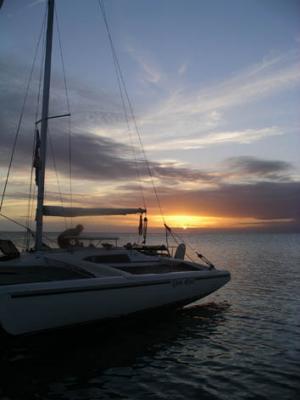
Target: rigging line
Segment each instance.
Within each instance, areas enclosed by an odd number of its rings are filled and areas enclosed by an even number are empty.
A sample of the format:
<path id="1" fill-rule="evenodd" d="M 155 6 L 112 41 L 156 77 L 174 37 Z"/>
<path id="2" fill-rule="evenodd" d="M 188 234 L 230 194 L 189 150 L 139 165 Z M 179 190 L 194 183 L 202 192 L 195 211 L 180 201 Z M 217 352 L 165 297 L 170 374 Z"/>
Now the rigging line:
<path id="1" fill-rule="evenodd" d="M 123 111 L 125 116 L 127 127 L 128 132 L 132 149 L 134 157 L 136 170 L 136 173 L 139 184 L 139 188 L 140 190 L 144 208 L 146 209 L 147 208 L 146 203 L 142 181 L 139 165 L 132 134 L 129 122 L 130 118 L 129 118 L 124 97 L 123 90 L 121 84 L 120 78 L 116 62 L 114 56 L 113 59 L 119 90 L 123 108 Z"/>
<path id="2" fill-rule="evenodd" d="M 62 193 L 60 184 L 59 177 L 56 165 L 56 161 L 55 156 L 53 144 L 50 130 L 48 127 L 49 139 L 50 147 L 53 163 L 53 165 L 55 172 L 57 183 L 59 195 L 60 197 L 61 204 L 64 208 L 64 203 Z M 65 227 L 67 230 L 67 219 L 68 218 L 64 217 Z"/>
<path id="3" fill-rule="evenodd" d="M 139 163 L 135 146 L 129 122 L 129 118 L 127 113 L 126 106 L 123 94 L 122 95 L 122 100 L 123 106 L 126 111 L 127 116 L 126 117 L 127 124 L 127 128 L 129 135 L 131 145 L 134 157 L 135 166 L 137 178 L 138 179 L 139 187 L 141 195 L 144 208 L 147 209 L 146 200 L 143 187 L 142 180 L 141 172 L 140 170 Z M 120 94 L 121 92 L 122 94 L 122 87 L 120 86 L 120 82 L 118 79 L 119 83 Z M 117 74 L 117 69 L 116 72 Z"/>
<path id="4" fill-rule="evenodd" d="M 173 229 L 172 229 L 167 226 L 166 227 L 166 231 L 168 231 L 172 236 L 177 245 L 178 243 L 179 245 L 178 239 L 177 241 L 176 236 L 181 242 L 185 244 L 188 249 L 194 253 L 201 259 L 210 267 L 214 267 L 213 263 L 207 258 L 192 246 L 191 247 L 190 243 L 185 240 L 182 236 L 175 232 L 173 232 Z M 187 254 L 187 258 L 188 258 L 192 261 L 193 261 L 192 257 Z"/>
<path id="5" fill-rule="evenodd" d="M 58 40 L 59 44 L 60 54 L 62 65 L 63 75 L 65 92 L 66 96 L 66 100 L 68 113 L 70 113 L 70 102 L 69 98 L 67 82 L 66 77 L 65 65 L 64 61 L 62 45 L 61 36 L 60 32 L 58 15 L 55 7 L 55 15 L 57 32 L 58 36 Z"/>
<path id="6" fill-rule="evenodd" d="M 35 198 L 36 189 L 34 185 L 33 187 L 32 197 L 31 206 L 31 207 L 29 211 L 29 216 L 27 225 L 30 230 L 32 230 L 31 226 L 32 220 L 33 222 L 34 208 L 34 203 L 33 199 Z M 30 246 L 30 237 L 28 232 L 26 242 L 25 250 L 28 251 Z M 27 232 L 29 231 L 25 231 Z"/>
<path id="7" fill-rule="evenodd" d="M 33 221 L 33 217 L 35 209 L 34 205 L 34 201 L 32 201 L 32 203 L 30 213 L 30 221 Z M 33 190 L 32 198 L 35 199 L 36 193 L 36 185 L 35 187 L 34 185 Z"/>
<path id="8" fill-rule="evenodd" d="M 33 167 L 34 162 L 35 150 L 36 142 L 36 138 L 34 138 L 33 144 L 32 159 L 30 176 L 29 193 L 27 209 L 26 224 L 30 228 L 31 212 L 33 201 L 33 192 L 32 194 L 33 186 L 33 179 L 34 165 Z M 28 230 L 25 231 L 24 240 L 24 246 L 25 250 L 28 250 L 30 239 Z"/>
<path id="9" fill-rule="evenodd" d="M 39 84 L 38 88 L 36 109 L 35 116 L 35 124 L 38 119 L 39 112 L 39 108 L 41 95 L 42 82 L 43 74 L 43 67 L 45 58 L 46 48 L 46 15 L 47 11 L 45 12 L 44 23 L 43 40 L 42 57 L 40 66 L 39 79 Z"/>
<path id="10" fill-rule="evenodd" d="M 179 235 L 169 228 L 169 231 L 166 227 L 166 231 L 168 230 L 173 238 L 173 239 L 178 246 L 181 242 L 182 243 L 188 247 L 192 250 L 194 251 L 190 245 L 181 237 Z M 189 260 L 193 262 L 193 260 L 191 256 L 187 253 L 186 256 Z M 177 240 L 178 238 L 179 240 L 179 241 Z M 197 255 L 196 251 L 195 252 Z"/>
<path id="11" fill-rule="evenodd" d="M 143 153 L 147 168 L 151 181 L 153 189 L 159 209 L 161 218 L 163 223 L 165 223 L 165 218 L 163 213 L 161 204 L 156 187 L 154 182 L 154 178 L 150 166 L 150 164 L 145 151 L 135 116 L 132 104 L 130 100 L 125 82 L 121 68 L 118 59 L 113 42 L 106 15 L 104 5 L 102 0 L 98 0 L 99 5 L 102 13 L 110 44 L 114 59 L 118 68 L 119 73 L 120 77 L 124 90 L 126 98 L 130 112 L 135 128 L 138 137 L 142 152 Z"/>
<path id="12" fill-rule="evenodd" d="M 26 104 L 33 75 L 36 60 L 40 43 L 41 41 L 42 35 L 44 28 L 46 13 L 45 14 L 45 15 L 40 32 L 38 40 L 36 45 L 35 50 L 34 56 L 30 72 L 26 87 L 25 94 L 22 105 L 21 110 L 20 116 L 18 122 L 15 136 L 14 140 L 11 154 L 7 173 L 5 182 L 2 194 L 0 205 L 0 213 L 2 208 L 5 196 L 9 178 L 13 160 L 20 131 Z"/>
<path id="13" fill-rule="evenodd" d="M 10 217 L 9 217 L 1 212 L 0 213 L 0 217 L 2 217 L 15 224 L 23 228 L 24 228 L 30 232 L 33 238 L 35 237 L 35 232 L 32 230 L 27 226 L 21 223 Z M 43 232 L 43 237 L 44 237 L 49 241 L 55 243 L 57 242 L 55 240 L 50 238 L 49 236 L 44 233 Z"/>
<path id="14" fill-rule="evenodd" d="M 112 39 L 108 25 L 105 12 L 104 7 L 102 9 L 102 5 L 99 1 L 99 4 L 103 17 L 106 26 L 113 58 L 113 61 L 115 69 L 121 99 L 124 113 L 127 125 L 127 127 L 133 151 L 136 167 L 136 172 L 139 184 L 141 195 L 143 202 L 144 207 L 146 210 L 146 202 L 143 189 L 141 176 L 136 153 L 129 122 L 130 118 L 129 118 L 125 101 L 124 96 L 124 87 L 122 90 L 122 86 L 120 70 L 118 63 L 118 61 L 114 47 Z"/>
<path id="15" fill-rule="evenodd" d="M 12 222 L 21 227 L 26 229 L 27 230 L 31 233 L 33 237 L 35 237 L 35 233 L 27 226 L 21 223 L 10 217 L 9 217 L 1 212 L 0 211 L 0 216 L 6 219 L 11 222 Z"/>
<path id="16" fill-rule="evenodd" d="M 60 53 L 60 54 L 62 65 L 64 84 L 68 113 L 71 114 L 70 103 L 66 75 L 65 64 L 63 54 L 62 44 L 59 23 L 58 15 L 55 7 L 54 9 L 56 22 L 56 26 L 57 30 Z M 72 208 L 73 203 L 72 182 L 72 140 L 71 119 L 71 115 L 68 119 L 68 151 L 69 173 L 69 180 L 70 202 L 70 207 Z M 72 216 L 71 218 L 71 226 L 72 224 Z"/>
<path id="17" fill-rule="evenodd" d="M 36 141 L 36 133 L 33 139 L 33 147 L 31 168 L 29 190 L 28 204 L 27 213 L 27 218 L 26 225 L 31 228 L 31 222 L 33 218 L 34 207 L 35 189 L 35 185 L 33 185 L 34 160 L 35 155 Z M 42 54 L 39 75 L 39 80 L 37 98 L 36 102 L 35 121 L 37 121 L 39 112 L 40 99 L 41 95 L 42 80 L 43 72 L 43 66 L 45 55 L 46 30 L 46 18 L 47 10 L 45 10 L 45 14 L 43 24 L 43 41 Z M 30 240 L 30 235 L 27 229 L 25 232 L 25 250 L 29 250 Z M 34 128 L 36 131 L 36 122 Z"/>
<path id="18" fill-rule="evenodd" d="M 133 151 L 135 161 L 137 178 L 138 179 L 141 195 L 144 207 L 146 210 L 146 201 L 143 188 L 140 170 L 133 140 L 130 126 L 129 122 L 130 118 L 129 118 L 124 97 L 124 92 L 126 96 L 126 89 L 122 88 L 122 77 L 121 72 L 116 53 L 113 43 L 104 7 L 100 0 L 97 0 L 103 17 L 107 32 L 111 49 L 116 76 L 122 104 L 124 114 L 126 122 L 130 140 Z"/>
<path id="19" fill-rule="evenodd" d="M 126 105 L 122 88 L 119 74 L 116 62 L 114 56 L 113 58 L 117 80 L 121 98 L 124 113 L 127 125 L 127 128 L 133 153 L 134 156 L 136 173 L 139 184 L 139 187 L 143 203 L 143 205 L 145 209 L 147 208 L 146 203 L 142 181 L 139 165 L 132 134 L 129 122 L 130 119 L 127 112 Z"/>

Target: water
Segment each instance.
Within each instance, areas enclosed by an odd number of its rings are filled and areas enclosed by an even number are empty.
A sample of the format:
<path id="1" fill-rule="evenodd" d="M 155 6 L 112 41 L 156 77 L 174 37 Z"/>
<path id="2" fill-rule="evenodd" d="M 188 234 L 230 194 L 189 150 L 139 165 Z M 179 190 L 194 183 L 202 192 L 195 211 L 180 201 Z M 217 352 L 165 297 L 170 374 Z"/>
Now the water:
<path id="1" fill-rule="evenodd" d="M 8 400 L 45 399 L 89 399 L 281 399 L 297 399 L 300 393 L 300 234 L 231 234 L 213 234 L 189 235 L 190 242 L 219 266 L 231 270 L 232 281 L 219 291 L 198 303 L 173 313 L 144 318 L 124 320 L 113 324 L 44 335 L 11 342 L 1 341 L 1 385 L 0 398 Z"/>

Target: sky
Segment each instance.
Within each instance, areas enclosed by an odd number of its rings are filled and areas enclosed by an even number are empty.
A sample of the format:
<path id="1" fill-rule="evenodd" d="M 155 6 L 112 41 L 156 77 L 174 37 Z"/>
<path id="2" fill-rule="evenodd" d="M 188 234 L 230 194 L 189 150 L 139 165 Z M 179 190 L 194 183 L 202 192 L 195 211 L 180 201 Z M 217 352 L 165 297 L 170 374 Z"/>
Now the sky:
<path id="1" fill-rule="evenodd" d="M 107 19 L 115 49 L 136 118 L 125 117 L 107 33 L 97 0 L 56 0 L 50 106 L 50 116 L 68 112 L 64 76 L 65 69 L 68 96 L 72 117 L 49 121 L 49 133 L 46 184 L 46 204 L 70 205 L 69 126 L 71 130 L 72 206 L 101 207 L 139 207 L 144 205 L 143 196 L 148 210 L 150 227 L 154 229 L 162 223 L 161 212 L 169 225 L 183 229 L 261 229 L 285 231 L 300 231 L 300 141 L 299 137 L 300 69 L 300 2 L 296 0 L 104 0 Z M 45 14 L 46 2 L 42 0 L 5 0 L 0 11 L 0 139 L 0 185 L 3 192 L 12 147 L 36 48 L 37 54 L 2 212 L 24 224 L 28 214 L 34 215 L 34 205 L 28 205 L 34 126 L 40 107 L 38 99 L 43 41 L 37 46 Z M 138 217 L 91 218 L 69 221 L 46 217 L 45 230 L 61 230 L 67 224 L 83 222 L 89 230 L 126 230 L 136 227 Z M 16 229 L 10 222 L 0 219 L 1 230 Z M 153 183 L 159 196 L 161 211 L 153 191 Z M 135 130 L 136 120 L 144 151 Z"/>

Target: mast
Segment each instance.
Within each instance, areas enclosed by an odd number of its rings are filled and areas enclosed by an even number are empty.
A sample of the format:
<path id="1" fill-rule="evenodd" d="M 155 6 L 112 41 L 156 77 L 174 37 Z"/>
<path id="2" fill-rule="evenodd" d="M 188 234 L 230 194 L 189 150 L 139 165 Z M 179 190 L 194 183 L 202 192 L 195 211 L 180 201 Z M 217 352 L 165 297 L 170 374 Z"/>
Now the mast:
<path id="1" fill-rule="evenodd" d="M 37 199 L 36 222 L 36 235 L 35 250 L 42 250 L 43 217 L 44 190 L 45 176 L 46 157 L 47 139 L 48 120 L 49 102 L 50 91 L 51 69 L 52 45 L 53 33 L 54 0 L 48 0 L 47 34 L 46 35 L 46 49 L 44 69 L 43 94 L 42 109 L 41 127 L 40 158 L 37 178 L 38 192 Z"/>

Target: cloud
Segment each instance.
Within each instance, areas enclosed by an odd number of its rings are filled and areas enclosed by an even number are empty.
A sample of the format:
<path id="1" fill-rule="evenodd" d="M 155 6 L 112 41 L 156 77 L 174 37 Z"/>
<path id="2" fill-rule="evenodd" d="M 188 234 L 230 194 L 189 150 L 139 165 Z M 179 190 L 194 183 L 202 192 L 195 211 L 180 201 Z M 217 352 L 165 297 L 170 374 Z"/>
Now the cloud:
<path id="1" fill-rule="evenodd" d="M 97 135 L 88 132 L 96 123 L 99 128 L 104 130 L 115 129 L 124 122 L 120 108 L 115 98 L 107 93 L 96 93 L 92 90 L 88 91 L 75 81 L 69 94 L 74 112 L 72 116 L 74 176 L 95 178 L 100 175 L 99 166 L 100 163 L 104 170 L 102 178 L 115 176 L 114 172 L 113 163 L 120 167 L 121 172 L 125 162 L 127 175 L 132 176 L 133 172 L 132 163 L 121 160 L 131 151 L 129 146 L 120 144 L 112 140 L 101 138 Z M 24 86 L 26 66 L 18 64 L 15 59 L 7 58 L 0 63 L 1 76 L 0 83 L 0 100 L 3 105 L 0 109 L 0 133 L 1 137 L 0 164 L 7 168 L 13 143 L 24 94 Z M 27 101 L 14 159 L 14 166 L 22 169 L 26 166 L 30 168 L 31 163 L 33 139 L 35 130 L 34 123 L 35 119 L 38 82 L 34 75 Z M 67 143 L 67 123 L 62 120 L 50 120 L 49 125 L 49 137 L 54 143 L 56 159 L 67 171 L 66 162 L 68 152 Z M 68 110 L 63 108 L 61 104 L 65 104 L 65 96 L 62 82 L 54 75 L 50 103 L 50 114 L 60 114 Z M 82 112 L 77 114 L 78 108 Z M 87 164 L 90 159 L 90 168 Z M 110 156 L 112 161 L 107 161 Z M 110 174 L 106 173 L 109 168 Z M 58 103 L 60 108 L 56 109 Z"/>
<path id="2" fill-rule="evenodd" d="M 222 217 L 245 218 L 247 217 L 265 220 L 282 219 L 289 219 L 300 222 L 300 212 L 299 208 L 300 200 L 300 182 L 260 182 L 251 185 L 243 184 L 222 184 L 217 188 L 213 189 L 185 191 L 184 190 L 160 187 L 157 188 L 163 209 L 166 214 L 180 214 Z M 75 194 L 73 199 L 75 203 L 93 206 L 98 205 L 125 206 L 141 203 L 140 195 L 138 191 L 139 186 L 127 186 L 119 187 L 119 192 L 107 195 L 101 195 L 93 193 L 91 195 L 83 194 Z M 147 204 L 150 209 L 157 208 L 155 197 L 150 195 L 146 189 L 147 199 Z M 52 193 L 48 199 L 55 201 L 60 201 L 60 193 Z M 17 198 L 22 199 L 22 193 L 18 193 Z M 26 193 L 24 197 L 26 200 Z"/>
<path id="3" fill-rule="evenodd" d="M 270 95 L 277 91 L 285 90 L 300 81 L 300 64 L 298 52 L 289 52 L 289 53 L 271 58 L 267 58 L 230 78 L 216 85 L 201 91 L 201 93 L 196 93 L 191 98 L 194 102 L 193 111 L 199 110 L 203 112 L 219 109 L 226 109 L 253 101 L 257 101 L 259 98 Z M 193 104 L 183 104 L 180 108 L 187 109 Z"/>
<path id="4" fill-rule="evenodd" d="M 186 72 L 187 68 L 187 63 L 183 63 L 183 65 L 182 63 L 178 70 L 178 74 L 179 76 L 183 76 Z"/>
<path id="5" fill-rule="evenodd" d="M 164 162 L 162 163 L 149 161 L 147 166 L 145 160 L 134 160 L 131 147 L 120 143 L 108 138 L 87 133 L 85 134 L 77 134 L 72 136 L 72 174 L 74 179 L 85 179 L 99 181 L 133 179 L 137 179 L 137 173 L 143 178 L 149 178 L 148 171 L 149 166 L 154 177 L 158 179 L 172 180 L 173 186 L 176 182 L 185 181 L 212 181 L 216 178 L 208 172 L 179 166 L 173 162 Z M 54 151 L 55 162 L 64 175 L 68 175 L 69 168 L 68 159 L 68 139 L 60 130 L 56 131 L 50 129 L 49 135 L 48 154 L 48 169 L 52 169 L 52 146 Z M 23 169 L 25 165 L 30 165 L 32 152 L 30 144 L 26 137 L 22 140 L 23 145 L 19 146 L 16 164 L 19 169 Z M 2 166 L 7 166 L 6 159 L 1 157 Z M 8 147 L 9 141 L 7 136 L 5 136 L 6 141 L 3 148 Z"/>
<path id="6" fill-rule="evenodd" d="M 28 4 L 28 7 L 33 7 L 37 5 L 46 3 L 46 0 L 35 0 Z"/>
<path id="7" fill-rule="evenodd" d="M 123 121 L 118 112 L 114 110 L 114 100 L 109 101 L 104 95 L 99 97 L 92 92 L 87 92 L 78 85 L 73 92 L 72 100 L 74 104 L 99 102 L 100 110 L 103 103 L 111 105 L 111 111 L 97 111 L 89 114 L 86 120 L 81 117 L 73 121 L 74 133 L 72 137 L 72 174 L 74 179 L 81 179 L 109 181 L 110 180 L 121 181 L 125 179 L 136 179 L 138 166 L 140 178 L 148 178 L 148 167 L 143 159 L 139 159 L 136 151 L 137 160 L 135 161 L 132 146 L 89 131 L 89 127 L 93 127 L 96 122 L 102 134 L 111 129 L 117 129 Z M 246 174 L 251 175 L 253 179 L 264 176 L 262 172 L 268 172 L 268 178 L 279 179 L 279 172 L 281 172 L 280 178 L 287 178 L 288 168 L 277 172 L 275 166 L 287 166 L 283 162 L 259 160 L 247 157 L 228 160 L 226 174 L 215 171 L 207 171 L 182 165 L 172 161 L 162 162 L 148 162 L 154 177 L 167 185 L 176 185 L 182 182 L 189 182 L 214 185 L 228 178 L 233 169 L 237 181 Z M 159 148 L 170 150 L 175 149 L 200 148 L 223 143 L 249 143 L 268 136 L 282 134 L 277 127 L 264 128 L 264 129 L 227 132 L 215 132 L 199 138 L 182 138 L 170 140 L 161 144 Z M 18 79 L 15 85 L 9 86 L 4 79 L 1 90 L 0 99 L 4 101 L 6 106 L 0 110 L 1 130 L 1 166 L 7 166 L 13 139 L 13 133 L 16 123 L 12 123 L 20 106 L 20 97 L 19 93 L 21 84 Z M 60 124 L 54 121 L 49 121 L 49 138 L 53 144 L 56 163 L 63 174 L 67 175 L 69 170 L 68 163 L 68 138 Z M 19 139 L 15 161 L 15 165 L 21 169 L 26 166 L 30 169 L 31 162 L 34 126 L 29 118 L 24 119 L 22 134 Z M 33 105 L 36 99 L 33 92 L 28 99 L 27 113 L 33 118 L 35 111 Z M 51 151 L 51 146 L 48 145 L 48 169 L 53 169 Z M 220 117 L 218 112 L 211 112 L 211 118 L 217 121 Z M 62 95 L 54 86 L 53 95 L 56 99 Z M 3 72 L 9 76 L 9 70 L 6 65 Z M 158 150 L 154 145 L 153 149 Z"/>
<path id="8" fill-rule="evenodd" d="M 276 160 L 265 160 L 247 156 L 242 156 L 238 157 L 233 157 L 226 160 L 224 164 L 227 168 L 240 177 L 244 176 L 274 180 L 289 180 L 289 174 L 293 167 L 290 163 L 284 161 Z"/>
<path id="9" fill-rule="evenodd" d="M 171 193 L 166 193 L 161 196 L 161 200 L 162 206 L 166 214 L 175 214 L 186 213 L 189 215 L 201 215 L 206 216 L 243 218 L 247 217 L 266 220 L 277 219 L 289 219 L 300 222 L 300 182 L 259 182 L 252 184 L 221 184 L 217 188 L 213 189 L 186 191 L 182 190 L 175 190 Z"/>
<path id="10" fill-rule="evenodd" d="M 220 128 L 226 122 L 226 114 L 232 110 L 244 107 L 250 103 L 254 104 L 262 99 L 293 88 L 300 83 L 300 69 L 299 52 L 290 52 L 286 54 L 267 58 L 223 81 L 207 87 L 187 92 L 183 90 L 174 90 L 164 99 L 140 118 L 140 123 L 145 134 L 147 145 L 155 137 L 158 149 L 161 141 L 163 146 L 170 139 L 175 138 L 172 149 L 192 148 L 194 143 L 207 146 L 222 142 L 222 138 L 226 142 L 228 141 L 227 132 Z M 242 129 L 242 135 L 236 129 L 230 130 L 230 142 L 240 143 L 241 135 L 244 143 L 249 143 L 253 140 L 259 140 L 272 134 L 278 134 L 279 128 L 271 126 L 251 127 L 248 121 L 248 127 Z M 186 137 L 187 141 L 187 147 L 183 142 Z M 249 142 L 245 141 L 248 135 L 250 137 Z M 280 133 L 284 133 L 282 128 Z"/>
<path id="11" fill-rule="evenodd" d="M 127 51 L 138 64 L 143 72 L 142 79 L 147 82 L 152 84 L 156 84 L 161 81 L 161 80 L 163 76 L 162 72 L 156 63 L 151 59 L 152 57 L 144 50 L 138 50 L 131 45 L 127 47 Z"/>
<path id="12" fill-rule="evenodd" d="M 148 167 L 136 150 L 136 162 L 133 152 L 132 145 L 121 143 L 106 136 L 101 136 L 90 131 L 97 121 L 101 135 L 112 129 L 116 130 L 123 122 L 113 98 L 108 98 L 103 94 L 98 97 L 93 91 L 89 92 L 77 85 L 72 93 L 72 100 L 76 109 L 76 104 L 85 104 L 89 107 L 97 101 L 100 111 L 88 114 L 87 119 L 73 117 L 72 156 L 72 175 L 75 180 L 113 181 L 136 180 L 138 174 L 142 179 L 149 180 Z M 289 169 L 287 164 L 281 161 L 272 161 L 262 160 L 246 157 L 241 157 L 229 160 L 221 172 L 202 170 L 170 161 L 158 162 L 150 161 L 149 166 L 152 170 L 154 179 L 168 187 L 190 182 L 189 188 L 199 185 L 205 186 L 209 185 L 213 187 L 230 179 L 238 182 L 251 175 L 252 180 L 264 179 L 289 180 Z M 17 78 L 13 85 L 9 85 L 7 79 L 11 75 L 18 76 L 19 67 L 12 63 L 11 67 L 2 64 L 3 78 L 0 82 L 3 89 L 0 94 L 0 98 L 5 106 L 0 111 L 1 145 L 0 162 L 3 167 L 7 167 L 16 123 L 13 118 L 17 116 L 21 104 L 20 97 L 21 79 Z M 280 130 L 274 127 L 255 130 L 216 132 L 197 138 L 171 139 L 159 146 L 168 150 L 179 148 L 198 148 L 225 143 L 248 143 L 268 136 L 281 134 Z M 31 93 L 29 97 L 26 111 L 30 116 L 24 119 L 22 134 L 19 139 L 14 165 L 20 171 L 24 171 L 26 165 L 30 171 L 31 162 L 34 127 L 29 117 L 34 117 L 35 94 Z M 68 160 L 68 138 L 63 129 L 60 122 L 49 121 L 49 137 L 54 148 L 56 164 L 62 175 L 67 176 L 69 171 Z M 53 97 L 57 100 L 62 94 L 56 87 L 60 84 L 54 79 Z M 48 171 L 53 169 L 50 141 L 48 147 Z M 212 112 L 210 117 L 214 120 L 221 118 L 219 112 Z M 112 109 L 106 112 L 100 109 L 105 102 Z"/>
<path id="13" fill-rule="evenodd" d="M 291 225 L 297 223 L 300 229 L 300 182 L 259 182 L 251 184 L 221 184 L 217 187 L 213 189 L 197 190 L 186 190 L 178 188 L 165 187 L 158 186 L 157 190 L 163 210 L 166 215 L 193 215 L 235 218 L 251 218 L 264 221 L 264 222 L 276 220 L 285 222 L 290 221 Z M 125 185 L 118 188 L 118 193 L 113 193 L 99 197 L 98 195 L 85 196 L 84 201 L 86 205 L 95 206 L 96 204 L 116 206 L 132 206 L 132 204 L 141 204 L 141 199 L 138 186 Z M 146 198 L 147 206 L 151 214 L 159 213 L 158 207 L 155 197 L 148 187 L 144 192 Z M 83 200 L 78 197 L 79 203 Z"/>
<path id="14" fill-rule="evenodd" d="M 174 139 L 169 139 L 160 143 L 159 146 L 155 145 L 147 145 L 147 150 L 153 150 L 160 151 L 182 149 L 186 150 L 191 149 L 196 149 L 208 147 L 215 145 L 219 145 L 229 143 L 233 143 L 246 144 L 261 140 L 261 139 L 272 136 L 282 135 L 284 133 L 276 127 L 266 127 L 268 128 L 256 129 L 249 129 L 237 131 L 214 132 L 204 135 L 201 137 L 190 138 L 182 137 L 178 137 Z"/>
<path id="15" fill-rule="evenodd" d="M 136 179 L 138 167 L 141 178 L 148 177 L 148 167 L 142 157 L 136 152 L 137 161 L 135 161 L 132 145 L 121 143 L 108 137 L 108 132 L 120 130 L 120 134 L 124 140 L 124 120 L 114 97 L 103 93 L 97 94 L 92 90 L 88 91 L 77 82 L 70 93 L 72 107 L 75 111 L 72 117 L 72 175 L 74 179 L 84 179 L 101 181 L 132 179 Z M 1 136 L 0 165 L 5 168 L 8 166 L 9 159 L 22 102 L 22 93 L 24 85 L 24 66 L 20 66 L 15 60 L 6 60 L 1 63 L 0 100 L 5 106 L 0 109 L 0 128 Z M 35 112 L 37 80 L 33 80 L 32 89 L 29 94 L 13 166 L 21 172 L 31 167 Z M 67 123 L 62 120 L 50 120 L 49 125 L 48 158 L 47 165 L 48 171 L 53 169 L 52 153 L 51 149 L 53 145 L 56 166 L 66 177 L 69 171 L 68 160 L 68 148 Z M 211 181 L 215 178 L 208 172 L 181 166 L 177 163 L 169 162 L 148 162 L 156 179 L 175 182 L 186 181 Z M 60 114 L 67 110 L 61 109 L 56 111 L 54 106 L 65 102 L 62 82 L 54 74 L 51 101 L 51 109 L 53 114 Z M 76 109 L 88 109 L 87 113 L 76 114 Z M 96 103 L 99 109 L 94 109 Z"/>
<path id="16" fill-rule="evenodd" d="M 241 217 L 250 217 L 264 219 L 286 219 L 299 220 L 299 183 L 292 180 L 292 166 L 288 163 L 278 160 L 267 160 L 246 156 L 227 159 L 221 167 L 207 171 L 170 161 L 159 162 L 150 161 L 149 165 L 165 211 L 177 213 L 182 211 L 199 215 L 207 215 Z M 85 117 L 73 115 L 72 160 L 72 174 L 76 185 L 85 185 L 84 190 L 73 198 L 77 204 L 123 206 L 141 203 L 139 185 L 133 185 L 137 180 L 136 166 L 139 167 L 145 194 L 150 200 L 149 207 L 156 207 L 145 162 L 137 153 L 138 160 L 134 161 L 131 145 L 119 142 L 103 135 L 110 130 L 119 130 L 124 137 L 124 121 L 120 111 L 121 107 L 113 96 L 104 93 L 96 94 L 81 87 L 78 83 L 70 94 L 73 108 L 79 109 L 79 105 L 89 111 Z M 172 129 L 172 122 L 179 121 L 178 129 L 186 128 L 185 135 L 172 139 L 173 132 L 169 131 L 171 137 L 160 145 L 167 150 L 190 148 L 198 148 L 227 143 L 249 143 L 267 137 L 282 134 L 281 128 L 274 126 L 257 129 L 231 130 L 223 130 L 217 129 L 223 118 L 224 107 L 204 107 L 205 113 L 190 103 L 191 110 L 185 112 L 185 106 L 189 103 L 179 104 L 180 95 L 169 98 L 168 106 L 159 114 L 159 118 L 166 117 L 161 128 Z M 0 100 L 5 106 L 0 109 L 1 155 L 1 165 L 6 167 L 13 139 L 17 116 L 21 106 L 22 99 L 20 92 L 23 87 L 22 68 L 15 63 L 2 63 Z M 24 119 L 22 134 L 17 148 L 16 167 L 19 180 L 14 184 L 15 194 L 7 194 L 10 200 L 21 201 L 27 197 L 26 189 L 22 190 L 22 174 L 26 164 L 30 168 L 34 125 L 29 120 L 34 117 L 36 96 L 33 90 L 29 97 L 26 112 L 30 116 Z M 63 130 L 57 122 L 50 121 L 50 135 L 55 151 L 56 164 L 65 178 L 68 174 L 68 138 L 63 134 Z M 54 77 L 53 99 L 55 104 L 61 104 L 64 94 L 60 88 L 61 82 Z M 252 69 L 253 80 L 259 74 L 278 64 L 277 60 Z M 48 199 L 54 202 L 60 201 L 60 195 L 54 187 L 54 177 Z M 111 190 L 101 192 L 100 182 L 105 186 L 111 182 L 118 188 L 113 194 Z M 202 121 L 207 132 L 201 136 L 196 134 Z M 48 170 L 53 170 L 49 143 Z M 165 112 L 173 109 L 171 120 Z M 158 139 L 154 134 L 156 145 L 152 149 L 157 151 Z M 87 187 L 92 190 L 88 196 L 85 191 Z"/>

